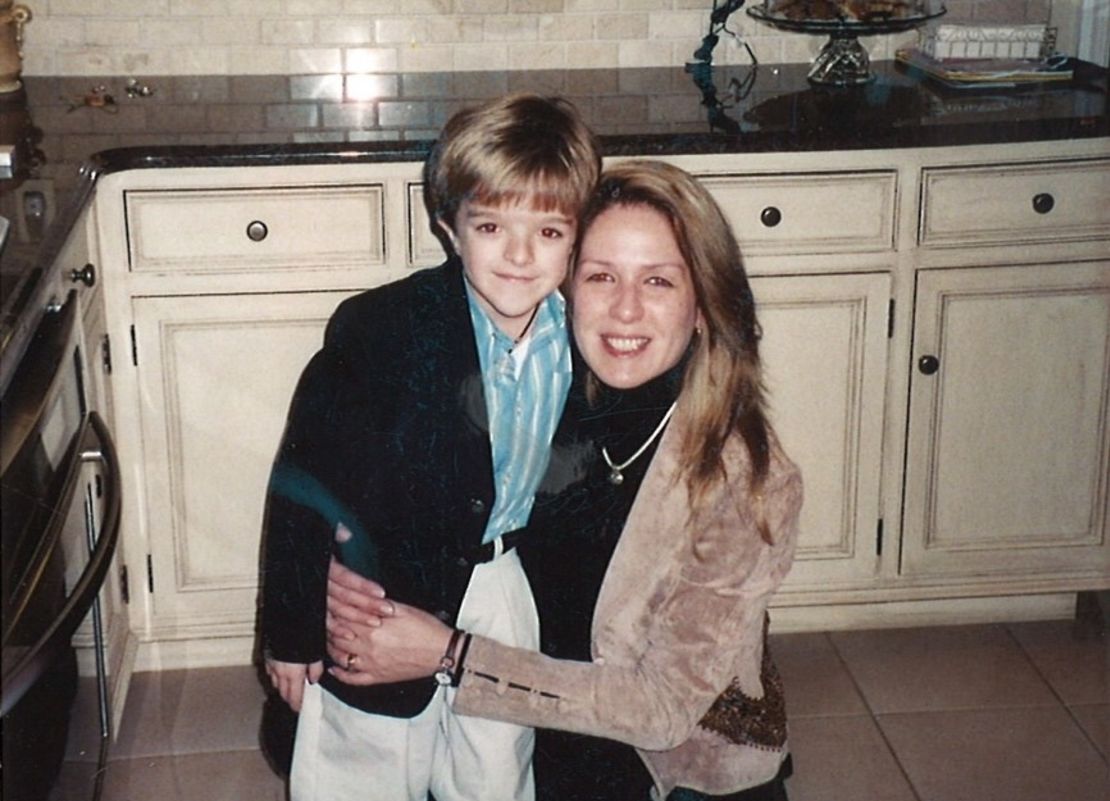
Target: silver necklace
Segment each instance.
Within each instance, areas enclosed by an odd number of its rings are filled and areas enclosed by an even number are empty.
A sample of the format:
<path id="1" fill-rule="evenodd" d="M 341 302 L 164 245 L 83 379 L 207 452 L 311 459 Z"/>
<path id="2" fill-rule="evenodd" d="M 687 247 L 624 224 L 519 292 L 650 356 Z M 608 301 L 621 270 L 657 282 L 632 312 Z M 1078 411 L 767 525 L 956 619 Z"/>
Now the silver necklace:
<path id="1" fill-rule="evenodd" d="M 622 484 L 624 479 L 622 471 L 629 467 L 654 441 L 662 431 L 671 417 L 678 402 L 674 402 L 666 412 L 656 428 L 648 438 L 631 457 L 621 464 L 615 465 L 609 455 L 606 447 L 602 447 L 602 455 L 610 470 L 608 479 L 611 484 L 618 486 Z"/>

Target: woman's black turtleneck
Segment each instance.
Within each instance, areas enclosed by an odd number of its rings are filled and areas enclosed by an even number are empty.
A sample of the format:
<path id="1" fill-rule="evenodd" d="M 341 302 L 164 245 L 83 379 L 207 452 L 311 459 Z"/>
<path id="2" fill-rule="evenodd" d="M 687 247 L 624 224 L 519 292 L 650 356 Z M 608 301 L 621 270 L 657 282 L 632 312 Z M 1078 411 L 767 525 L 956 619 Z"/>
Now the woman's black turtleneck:
<path id="1" fill-rule="evenodd" d="M 587 372 L 576 352 L 574 377 L 563 418 L 552 445 L 552 475 L 560 486 L 541 488 L 532 515 L 529 533 L 519 550 L 539 611 L 542 652 L 556 658 L 589 661 L 593 610 L 611 557 L 661 434 L 622 472 L 623 480 L 618 486 L 609 480 L 610 469 L 601 454 L 604 447 L 615 465 L 625 462 L 651 437 L 679 392 L 685 360 L 654 380 L 632 390 L 616 390 L 600 384 L 593 402 L 586 397 Z M 652 780 L 631 746 L 604 739 L 550 730 L 538 730 L 535 763 L 537 794 L 539 801 L 625 801 L 630 798 L 646 798 Z"/>

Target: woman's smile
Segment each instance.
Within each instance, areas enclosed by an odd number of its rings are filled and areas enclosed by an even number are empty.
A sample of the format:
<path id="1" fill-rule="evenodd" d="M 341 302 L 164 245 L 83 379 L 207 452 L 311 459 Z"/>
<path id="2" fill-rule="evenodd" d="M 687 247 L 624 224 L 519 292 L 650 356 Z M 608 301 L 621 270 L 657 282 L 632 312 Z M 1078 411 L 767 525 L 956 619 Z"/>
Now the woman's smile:
<path id="1" fill-rule="evenodd" d="M 612 351 L 617 355 L 634 355 L 646 348 L 651 340 L 645 337 L 615 336 L 609 336 L 603 335 L 602 339 L 608 349 Z"/>

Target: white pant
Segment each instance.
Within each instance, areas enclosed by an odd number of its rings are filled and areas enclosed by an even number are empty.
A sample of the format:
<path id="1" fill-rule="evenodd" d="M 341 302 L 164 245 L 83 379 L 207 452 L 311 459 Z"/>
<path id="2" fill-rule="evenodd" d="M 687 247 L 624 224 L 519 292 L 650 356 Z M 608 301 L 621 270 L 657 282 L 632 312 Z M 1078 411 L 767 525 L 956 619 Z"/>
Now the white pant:
<path id="1" fill-rule="evenodd" d="M 531 763 L 535 735 L 531 728 L 454 714 L 450 708 L 456 689 L 439 687 L 427 707 L 415 718 L 398 718 L 367 713 L 348 706 L 316 685 L 306 685 L 298 723 L 290 781 L 290 801 L 426 801 L 429 789 L 438 801 L 533 801 L 534 791 Z M 538 649 L 538 619 L 530 588 L 515 550 L 476 566 L 458 614 L 458 626 L 467 631 L 531 650 Z"/>

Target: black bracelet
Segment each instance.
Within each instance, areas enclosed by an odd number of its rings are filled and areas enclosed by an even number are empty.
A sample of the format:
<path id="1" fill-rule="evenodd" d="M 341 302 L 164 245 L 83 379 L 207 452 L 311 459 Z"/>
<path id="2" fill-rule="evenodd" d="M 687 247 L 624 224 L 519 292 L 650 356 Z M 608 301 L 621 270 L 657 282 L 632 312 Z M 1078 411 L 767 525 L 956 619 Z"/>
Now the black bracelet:
<path id="1" fill-rule="evenodd" d="M 458 686 L 464 671 L 464 666 L 466 658 L 472 639 L 472 635 L 468 632 L 464 634 L 462 645 L 454 667 L 452 686 Z"/>
<path id="2" fill-rule="evenodd" d="M 435 672 L 434 676 L 438 684 L 445 686 L 452 684 L 455 678 L 454 671 L 456 662 L 454 654 L 459 640 L 463 633 L 460 629 L 454 628 L 450 636 L 449 641 L 444 654 L 440 661 L 438 670 Z"/>

